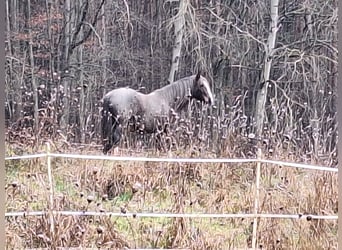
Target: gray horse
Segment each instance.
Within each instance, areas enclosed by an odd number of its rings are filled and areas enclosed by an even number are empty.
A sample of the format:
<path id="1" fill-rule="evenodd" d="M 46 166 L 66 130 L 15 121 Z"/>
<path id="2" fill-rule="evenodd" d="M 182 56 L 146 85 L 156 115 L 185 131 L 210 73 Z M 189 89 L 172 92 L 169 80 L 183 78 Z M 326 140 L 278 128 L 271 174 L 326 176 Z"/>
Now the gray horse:
<path id="1" fill-rule="evenodd" d="M 103 153 L 106 154 L 114 145 L 118 144 L 121 138 L 122 130 L 122 124 L 126 121 L 130 120 L 134 124 L 140 124 L 139 128 L 135 127 L 134 129 L 139 129 L 147 133 L 155 133 L 158 127 L 161 122 L 161 118 L 169 115 L 171 110 L 179 112 L 185 109 L 192 98 L 196 99 L 207 104 L 213 104 L 214 100 L 213 95 L 208 80 L 199 74 L 183 78 L 175 82 L 154 91 L 148 94 L 144 94 L 128 87 L 115 89 L 106 94 L 103 99 L 102 119 L 101 122 L 102 127 Z"/>

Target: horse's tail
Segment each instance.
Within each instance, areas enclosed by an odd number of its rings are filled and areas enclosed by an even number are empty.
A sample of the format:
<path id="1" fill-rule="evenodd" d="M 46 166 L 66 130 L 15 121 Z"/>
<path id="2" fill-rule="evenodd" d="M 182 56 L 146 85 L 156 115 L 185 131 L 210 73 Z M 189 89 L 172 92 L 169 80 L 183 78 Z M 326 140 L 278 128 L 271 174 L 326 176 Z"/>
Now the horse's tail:
<path id="1" fill-rule="evenodd" d="M 102 142 L 104 147 L 103 149 L 103 153 L 106 154 L 109 150 L 110 137 L 110 133 L 112 125 L 111 112 L 110 114 L 109 103 L 108 101 L 105 97 L 103 100 L 101 114 L 101 134 Z"/>
<path id="2" fill-rule="evenodd" d="M 115 144 L 119 141 L 121 136 L 119 131 L 118 130 L 117 114 L 115 114 L 115 110 L 113 108 L 110 102 L 111 101 L 104 97 L 103 102 L 101 114 L 101 131 L 103 146 L 103 153 L 106 154 L 112 147 Z"/>

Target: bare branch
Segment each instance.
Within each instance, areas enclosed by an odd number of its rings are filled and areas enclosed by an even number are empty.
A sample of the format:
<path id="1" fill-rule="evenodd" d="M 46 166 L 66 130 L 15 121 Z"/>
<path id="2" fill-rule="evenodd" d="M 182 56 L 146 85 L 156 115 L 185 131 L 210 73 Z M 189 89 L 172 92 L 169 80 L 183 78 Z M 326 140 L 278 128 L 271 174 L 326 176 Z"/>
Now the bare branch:
<path id="1" fill-rule="evenodd" d="M 83 43 L 88 39 L 91 34 L 93 30 L 90 28 L 80 41 L 74 41 L 76 40 L 76 36 L 79 32 L 82 25 L 85 24 L 84 20 L 87 13 L 88 6 L 88 2 L 87 0 L 82 16 L 81 20 L 77 26 L 74 38 L 75 38 L 72 43 L 70 47 L 70 51 L 72 51 L 77 47 Z M 92 23 L 91 24 L 92 28 L 93 27 L 95 26 L 98 19 L 98 16 L 104 3 L 105 3 L 105 0 L 102 0 L 99 7 L 97 9 Z"/>

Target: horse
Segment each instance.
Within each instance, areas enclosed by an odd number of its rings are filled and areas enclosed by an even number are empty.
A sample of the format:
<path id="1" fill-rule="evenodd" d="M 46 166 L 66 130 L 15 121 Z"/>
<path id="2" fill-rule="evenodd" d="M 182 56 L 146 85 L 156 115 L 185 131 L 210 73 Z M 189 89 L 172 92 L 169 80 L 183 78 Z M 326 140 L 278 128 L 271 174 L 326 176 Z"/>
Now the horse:
<path id="1" fill-rule="evenodd" d="M 146 133 L 150 134 L 156 132 L 161 122 L 161 118 L 167 116 L 172 112 L 178 113 L 185 109 L 192 99 L 196 99 L 203 103 L 211 105 L 215 102 L 208 80 L 198 72 L 197 74 L 185 77 L 154 91 L 148 94 L 144 94 L 128 87 L 119 88 L 112 90 L 105 95 L 102 100 L 101 123 L 103 150 L 104 155 L 115 145 L 118 144 L 122 136 L 122 124 L 126 121 L 131 121 L 131 124 L 139 124 L 141 127 L 133 126 L 133 130 L 141 130 Z"/>

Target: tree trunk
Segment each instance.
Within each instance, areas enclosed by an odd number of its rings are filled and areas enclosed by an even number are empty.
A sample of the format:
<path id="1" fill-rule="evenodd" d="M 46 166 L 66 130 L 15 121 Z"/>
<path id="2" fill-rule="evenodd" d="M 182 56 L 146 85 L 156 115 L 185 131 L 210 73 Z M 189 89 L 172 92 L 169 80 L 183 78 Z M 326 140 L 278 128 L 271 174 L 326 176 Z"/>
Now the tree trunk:
<path id="1" fill-rule="evenodd" d="M 13 61 L 14 60 L 10 59 L 10 81 L 13 81 L 15 83 L 11 86 L 9 86 L 9 90 L 11 90 L 12 100 L 13 101 L 11 106 L 12 114 L 12 121 L 14 122 L 20 120 L 23 116 L 23 111 L 22 113 L 23 108 L 22 101 L 23 103 L 22 93 L 23 79 L 26 66 L 25 63 L 22 64 L 22 71 L 21 69 L 22 74 L 15 75 L 12 70 L 13 65 Z M 8 24 L 7 29 L 8 27 L 8 33 L 17 34 L 19 31 L 17 19 L 18 12 L 20 11 L 17 1 L 13 0 L 14 1 L 7 1 L 7 6 L 9 10 L 7 18 Z M 16 58 L 21 58 L 16 52 L 20 46 L 19 40 L 13 39 L 12 41 L 12 36 L 8 36 L 8 41 L 9 51 L 10 55 Z M 24 52 L 25 56 L 23 62 L 27 62 L 26 61 L 26 51 Z"/>
<path id="2" fill-rule="evenodd" d="M 107 79 L 107 61 L 106 59 L 108 55 L 107 54 L 107 42 L 106 19 L 106 2 L 102 7 L 101 13 L 102 17 L 102 40 L 104 51 L 103 57 L 101 61 L 102 65 L 102 80 L 104 87 Z M 106 88 L 103 87 L 102 90 L 102 96 L 106 95 L 105 94 Z"/>
<path id="3" fill-rule="evenodd" d="M 10 22 L 10 16 L 9 1 L 7 0 L 6 3 L 6 16 L 7 28 L 6 32 L 7 36 L 6 38 L 7 40 L 8 54 L 10 58 L 7 60 L 9 60 L 9 64 L 8 77 L 9 78 L 8 82 L 12 82 L 14 80 L 13 77 L 12 73 L 13 71 L 13 55 L 12 50 L 13 52 L 11 38 L 10 34 L 12 33 Z M 13 116 L 13 112 L 14 113 L 12 110 L 13 106 L 13 104 L 11 105 L 9 100 L 11 100 L 11 97 L 8 96 L 9 91 L 11 87 L 11 86 L 7 84 L 7 80 L 6 83 L 6 99 L 8 112 L 10 121 Z"/>
<path id="4" fill-rule="evenodd" d="M 261 88 L 257 94 L 255 115 L 256 119 L 256 138 L 261 139 L 263 131 L 264 122 L 265 116 L 265 107 L 267 95 L 268 84 L 270 79 L 270 75 L 272 64 L 272 56 L 275 45 L 276 37 L 278 29 L 278 8 L 279 0 L 271 0 L 271 16 L 270 31 L 267 43 L 265 46 L 265 59 L 262 77 L 261 80 Z"/>
<path id="5" fill-rule="evenodd" d="M 64 9 L 65 16 L 65 20 L 64 41 L 64 48 L 62 60 L 60 67 L 62 75 L 66 74 L 65 70 L 67 69 L 67 65 L 69 65 L 69 57 L 70 39 L 72 24 L 72 20 L 73 12 L 76 10 L 72 10 L 70 0 L 66 0 L 65 3 L 65 11 Z M 63 91 L 64 89 L 63 102 L 63 107 L 62 111 L 63 113 L 61 117 L 61 128 L 66 134 L 69 121 L 69 115 L 70 107 L 69 103 L 70 99 L 70 95 L 69 86 L 70 82 L 64 77 L 63 77 L 62 81 Z"/>
<path id="6" fill-rule="evenodd" d="M 174 82 L 175 74 L 177 73 L 179 65 L 179 62 L 181 55 L 182 42 L 184 33 L 185 19 L 185 15 L 188 3 L 187 0 L 180 0 L 179 3 L 179 9 L 177 14 L 174 19 L 174 26 L 175 42 L 172 55 L 172 60 L 170 72 L 168 80 L 170 84 L 171 83 Z"/>
<path id="7" fill-rule="evenodd" d="M 33 115 L 34 121 L 34 132 L 36 135 L 36 142 L 38 143 L 39 138 L 38 137 L 39 122 L 38 111 L 38 94 L 37 90 L 38 88 L 37 84 L 37 80 L 35 76 L 35 66 L 33 50 L 33 40 L 32 35 L 33 37 L 32 30 L 32 23 L 30 22 L 31 16 L 31 1 L 29 0 L 27 2 L 27 8 L 29 21 L 28 22 L 29 27 L 28 31 L 29 35 L 29 54 L 31 71 L 31 75 L 32 89 L 34 106 L 33 110 L 34 116 Z"/>
<path id="8" fill-rule="evenodd" d="M 78 49 L 78 56 L 77 60 L 80 66 L 80 69 L 78 70 L 79 80 L 80 91 L 79 104 L 79 112 L 80 132 L 80 141 L 81 143 L 85 143 L 85 133 L 86 129 L 85 124 L 86 115 L 85 114 L 86 110 L 85 91 L 84 74 L 82 64 L 83 66 L 83 44 L 81 44 Z M 81 27 L 80 35 L 83 36 L 83 28 Z M 82 0 L 80 0 L 80 7 L 82 3 Z"/>

